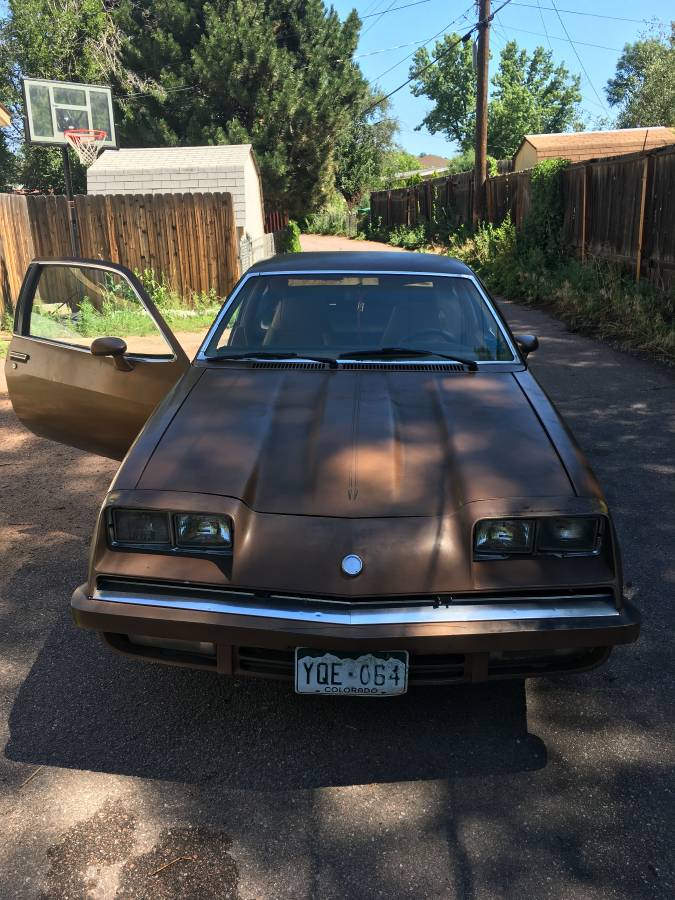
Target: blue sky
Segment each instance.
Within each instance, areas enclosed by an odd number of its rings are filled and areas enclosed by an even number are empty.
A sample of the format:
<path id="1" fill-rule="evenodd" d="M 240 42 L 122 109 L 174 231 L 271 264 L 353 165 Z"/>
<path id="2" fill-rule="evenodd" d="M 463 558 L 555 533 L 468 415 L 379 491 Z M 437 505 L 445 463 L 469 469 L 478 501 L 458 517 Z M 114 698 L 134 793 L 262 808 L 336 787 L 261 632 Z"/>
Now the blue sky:
<path id="1" fill-rule="evenodd" d="M 644 0 L 640 4 L 627 0 L 596 0 L 592 3 L 583 3 L 578 0 L 554 0 L 562 18 L 563 26 L 554 9 L 552 0 L 514 0 L 511 4 L 496 17 L 491 33 L 491 75 L 495 68 L 499 52 L 507 40 L 513 39 L 530 51 L 539 44 L 552 49 L 555 62 L 564 62 L 570 72 L 581 74 L 584 118 L 589 129 L 597 117 L 610 115 L 603 88 L 614 72 L 617 60 L 625 43 L 634 41 L 648 26 L 651 19 L 668 22 L 675 17 L 674 0 Z M 361 38 L 356 55 L 367 79 L 379 85 L 385 94 L 407 79 L 412 58 L 399 62 L 415 51 L 416 46 L 394 47 L 412 42 L 424 42 L 437 32 L 456 31 L 462 35 L 476 19 L 475 5 L 469 0 L 428 0 L 415 6 L 363 19 Z M 457 150 L 443 135 L 414 130 L 431 106 L 425 98 L 414 98 L 407 86 L 392 98 L 392 110 L 400 122 L 401 129 L 397 139 L 410 152 L 450 155 Z M 334 7 L 343 19 L 354 6 L 362 17 L 414 1 L 412 0 L 333 0 Z M 573 48 L 565 35 L 565 28 L 574 45 L 588 76 L 584 74 Z M 562 10 L 613 17 L 617 19 L 573 14 Z M 492 0 L 493 10 L 502 0 Z M 448 29 L 448 23 L 457 18 L 457 23 Z M 427 45 L 432 53 L 435 40 Z M 620 17 L 639 21 L 618 21 Z"/>
<path id="2" fill-rule="evenodd" d="M 610 115 L 603 88 L 615 70 L 616 62 L 625 43 L 633 41 L 655 20 L 667 24 L 675 15 L 673 0 L 596 0 L 592 3 L 575 0 L 514 0 L 497 16 L 491 31 L 492 73 L 495 67 L 499 51 L 507 40 L 514 39 L 530 51 L 539 44 L 552 49 L 556 62 L 564 62 L 570 71 L 582 76 L 583 114 L 589 129 L 596 118 Z M 367 79 L 380 86 L 385 94 L 407 79 L 413 51 L 426 42 L 432 52 L 435 41 L 427 42 L 434 34 L 452 31 L 464 34 L 477 17 L 473 0 L 426 0 L 407 9 L 392 9 L 415 0 L 333 0 L 333 5 L 343 19 L 354 7 L 363 18 L 361 37 L 356 55 Z M 414 98 L 406 86 L 392 98 L 392 110 L 400 123 L 399 142 L 411 152 L 450 155 L 457 150 L 443 135 L 414 130 L 431 106 L 425 98 Z M 586 74 L 565 34 L 565 29 L 574 44 Z M 0 14 L 6 14 L 6 1 L 0 0 Z M 553 1 L 559 9 L 562 24 L 553 7 Z M 492 0 L 494 9 L 502 0 Z M 390 7 L 393 11 L 378 15 Z"/>

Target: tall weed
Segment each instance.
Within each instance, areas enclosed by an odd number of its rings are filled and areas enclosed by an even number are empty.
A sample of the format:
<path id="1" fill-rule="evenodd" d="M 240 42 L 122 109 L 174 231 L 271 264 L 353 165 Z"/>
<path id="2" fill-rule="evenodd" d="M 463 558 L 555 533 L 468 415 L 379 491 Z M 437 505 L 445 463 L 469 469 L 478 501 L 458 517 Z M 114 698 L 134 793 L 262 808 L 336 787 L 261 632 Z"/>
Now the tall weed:
<path id="1" fill-rule="evenodd" d="M 548 255 L 542 247 L 534 246 L 527 235 L 519 235 L 508 217 L 501 225 L 483 224 L 473 235 L 459 234 L 450 243 L 449 255 L 459 258 L 473 268 L 493 291 L 510 299 L 548 306 L 573 329 L 607 339 L 625 348 L 649 352 L 664 360 L 675 362 L 675 294 L 660 290 L 645 281 L 636 286 L 632 277 L 615 264 L 592 259 L 585 263 L 570 255 L 559 255 L 559 249 Z"/>

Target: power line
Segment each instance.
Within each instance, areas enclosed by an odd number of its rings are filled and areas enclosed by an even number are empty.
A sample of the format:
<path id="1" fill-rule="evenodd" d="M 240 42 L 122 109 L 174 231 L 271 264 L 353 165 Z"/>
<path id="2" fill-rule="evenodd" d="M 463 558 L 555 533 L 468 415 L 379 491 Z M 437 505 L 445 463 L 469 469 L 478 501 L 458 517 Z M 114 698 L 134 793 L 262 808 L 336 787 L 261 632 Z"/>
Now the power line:
<path id="1" fill-rule="evenodd" d="M 366 57 L 377 55 L 412 46 L 419 46 L 428 43 L 428 39 L 426 40 L 415 41 L 397 45 L 391 47 L 368 51 L 360 54 L 356 54 L 352 59 L 360 59 Z"/>
<path id="2" fill-rule="evenodd" d="M 379 5 L 380 0 L 372 0 L 365 9 L 364 12 L 368 13 L 369 11 L 378 5 Z"/>
<path id="3" fill-rule="evenodd" d="M 482 20 L 477 21 L 464 36 L 460 37 L 445 48 L 433 59 L 427 64 L 413 73 L 406 81 L 371 104 L 362 112 L 365 114 L 369 113 L 383 102 L 401 90 L 438 62 L 443 57 L 462 42 L 467 42 L 473 33 L 481 27 L 488 26 L 497 14 L 512 2 L 512 0 L 504 0 L 500 6 L 489 16 Z"/>
<path id="4" fill-rule="evenodd" d="M 455 24 L 461 20 L 466 19 L 468 13 L 472 7 L 470 6 L 461 14 L 428 39 L 419 43 L 424 44 L 428 44 L 445 32 L 446 32 Z M 414 52 L 408 54 L 383 72 L 379 73 L 375 78 L 371 79 L 371 83 L 375 83 L 412 57 L 414 56 Z"/>
<path id="5" fill-rule="evenodd" d="M 361 34 L 361 37 L 377 25 L 381 19 L 386 13 L 390 12 L 396 0 L 392 0 L 388 7 L 383 10 L 378 14 L 376 19 L 365 28 Z"/>
<path id="6" fill-rule="evenodd" d="M 567 38 L 572 48 L 585 76 L 595 95 L 600 105 L 608 112 L 607 108 L 600 96 L 589 76 L 587 71 L 575 46 L 570 37 L 561 15 L 555 4 L 555 0 L 551 0 L 554 9 Z"/>
<path id="7" fill-rule="evenodd" d="M 539 10 L 540 17 L 542 24 L 550 50 L 552 51 L 552 46 L 549 38 L 544 16 L 543 15 L 543 10 L 541 6 L 540 0 L 537 0 L 537 6 Z"/>
<path id="8" fill-rule="evenodd" d="M 431 0 L 415 0 L 415 2 L 409 3 L 388 9 L 378 13 L 378 12 L 366 14 L 358 17 L 363 20 L 376 16 L 381 16 L 387 13 L 396 11 L 431 2 Z"/>
<path id="9" fill-rule="evenodd" d="M 371 10 L 376 10 L 384 4 L 385 0 L 373 0 L 366 8 L 365 12 L 369 14 Z M 375 15 L 379 13 L 374 12 L 370 15 Z"/>
<path id="10" fill-rule="evenodd" d="M 622 17 L 603 14 L 580 11 L 560 8 L 559 11 L 568 14 L 591 17 L 642 24 L 646 23 L 649 20 Z M 533 4 L 513 1 L 513 6 L 553 11 L 558 13 L 558 9 L 554 6 L 541 6 L 538 1 L 537 6 Z"/>
<path id="11" fill-rule="evenodd" d="M 544 33 L 515 27 L 509 24 L 501 23 L 503 27 L 507 27 L 510 31 L 514 31 L 540 37 L 546 37 L 550 40 L 555 40 L 567 43 L 569 42 L 569 38 Z M 597 49 L 601 49 L 613 52 L 621 53 L 623 49 L 581 41 L 576 41 L 576 45 L 589 47 Z"/>

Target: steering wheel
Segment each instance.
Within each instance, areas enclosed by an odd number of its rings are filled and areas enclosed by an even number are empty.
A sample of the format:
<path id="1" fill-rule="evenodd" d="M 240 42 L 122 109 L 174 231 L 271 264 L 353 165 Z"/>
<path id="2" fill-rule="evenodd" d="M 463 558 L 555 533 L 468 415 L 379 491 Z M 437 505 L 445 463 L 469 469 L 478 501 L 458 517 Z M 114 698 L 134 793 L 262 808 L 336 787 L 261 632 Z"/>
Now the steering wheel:
<path id="1" fill-rule="evenodd" d="M 440 336 L 445 339 L 449 343 L 457 342 L 455 336 L 448 332 L 439 328 L 429 328 L 416 331 L 407 335 L 401 339 L 401 343 L 404 344 L 417 338 Z"/>

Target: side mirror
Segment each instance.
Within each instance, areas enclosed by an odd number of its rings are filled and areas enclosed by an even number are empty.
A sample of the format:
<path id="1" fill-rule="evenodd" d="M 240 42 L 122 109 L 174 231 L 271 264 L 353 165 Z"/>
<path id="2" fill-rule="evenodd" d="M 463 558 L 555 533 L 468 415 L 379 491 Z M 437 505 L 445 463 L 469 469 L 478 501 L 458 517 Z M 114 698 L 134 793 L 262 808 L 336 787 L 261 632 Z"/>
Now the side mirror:
<path id="1" fill-rule="evenodd" d="M 90 349 L 92 355 L 99 357 L 111 356 L 115 366 L 119 371 L 130 371 L 134 368 L 132 364 L 125 356 L 127 349 L 127 344 L 123 339 L 115 337 L 98 337 L 92 343 Z"/>
<path id="2" fill-rule="evenodd" d="M 538 338 L 534 335 L 525 334 L 525 335 L 516 335 L 516 341 L 522 355 L 526 357 L 531 353 L 537 350 L 539 346 Z"/>

